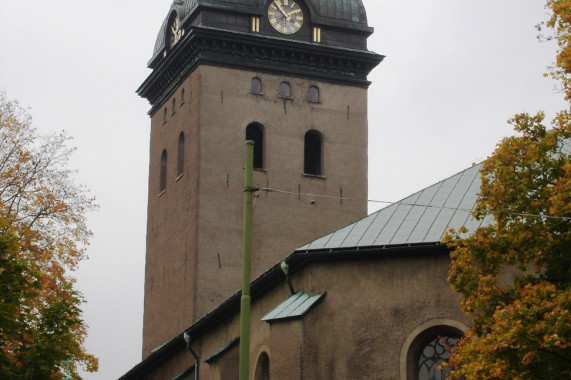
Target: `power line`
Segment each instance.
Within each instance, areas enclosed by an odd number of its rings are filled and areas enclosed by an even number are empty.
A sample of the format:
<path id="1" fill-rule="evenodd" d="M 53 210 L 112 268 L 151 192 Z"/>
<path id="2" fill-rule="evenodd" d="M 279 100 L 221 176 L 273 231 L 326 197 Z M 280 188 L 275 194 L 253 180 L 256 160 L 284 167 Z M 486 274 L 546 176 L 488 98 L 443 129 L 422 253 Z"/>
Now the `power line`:
<path id="1" fill-rule="evenodd" d="M 270 188 L 260 188 L 259 190 L 261 191 L 272 192 L 291 195 L 305 196 L 317 198 L 324 198 L 338 200 L 352 200 L 351 198 L 347 198 L 334 196 L 324 195 L 306 193 L 296 192 L 292 192 L 283 190 L 279 190 Z"/>
<path id="2" fill-rule="evenodd" d="M 543 218 L 548 219 L 555 219 L 571 221 L 571 217 L 562 216 L 546 215 L 523 213 L 503 211 L 488 210 L 484 211 L 478 211 L 470 209 L 460 208 L 456 207 L 438 206 L 414 203 L 408 203 L 400 201 L 395 202 L 389 201 L 368 199 L 367 202 L 376 203 L 382 203 L 390 206 L 395 204 L 409 206 L 415 206 L 429 208 L 453 210 L 454 211 L 461 211 L 470 213 L 474 212 L 478 213 L 503 214 L 525 217 Z M 275 189 L 266 187 L 267 188 L 259 188 L 258 191 L 272 192 L 282 194 L 302 196 L 306 197 L 332 199 L 343 201 L 356 200 L 360 200 L 356 198 L 339 197 L 335 196 L 288 191 Z"/>

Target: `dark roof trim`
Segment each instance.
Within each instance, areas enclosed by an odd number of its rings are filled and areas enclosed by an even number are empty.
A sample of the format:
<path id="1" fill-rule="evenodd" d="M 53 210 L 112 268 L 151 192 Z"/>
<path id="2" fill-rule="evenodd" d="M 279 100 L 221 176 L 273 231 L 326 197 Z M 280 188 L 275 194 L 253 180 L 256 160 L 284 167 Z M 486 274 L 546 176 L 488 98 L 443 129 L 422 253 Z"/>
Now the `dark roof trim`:
<path id="1" fill-rule="evenodd" d="M 384 59 L 384 56 L 368 51 L 334 47 L 238 32 L 206 27 L 195 27 L 188 31 L 177 45 L 152 72 L 136 91 L 139 95 L 149 100 L 152 106 L 148 114 L 153 114 L 168 98 L 185 78 L 201 64 L 290 75 L 298 77 L 308 77 L 329 82 L 367 87 L 370 85 L 366 75 Z"/>
<path id="2" fill-rule="evenodd" d="M 205 0 L 195 1 L 174 1 L 170 8 L 168 13 L 161 26 L 156 40 L 152 57 L 148 62 L 148 67 L 152 68 L 159 62 L 163 52 L 166 47 L 166 41 L 167 25 L 173 12 L 176 12 L 185 30 L 192 28 L 195 20 L 203 10 L 216 10 L 233 14 L 252 15 L 256 15 L 262 17 L 267 14 L 267 4 L 264 0 L 257 3 L 259 4 L 237 3 L 225 4 L 219 1 Z M 344 17 L 339 18 L 340 14 L 319 10 L 315 6 L 314 2 L 310 0 L 305 2 L 310 11 L 310 15 L 311 24 L 325 26 L 332 29 L 350 31 L 354 33 L 363 35 L 367 37 L 373 33 L 374 28 L 368 26 L 366 15 L 363 10 L 358 12 L 358 21 Z M 352 8 L 344 4 L 337 4 L 338 9 L 349 10 Z M 324 2 L 332 0 L 320 0 Z M 364 7 L 361 2 L 360 7 Z"/>
<path id="3" fill-rule="evenodd" d="M 401 257 L 437 255 L 449 254 L 447 245 L 435 242 L 430 244 L 425 243 L 394 246 L 371 247 L 354 249 L 332 249 L 312 251 L 295 251 L 285 259 L 289 266 L 290 274 L 296 273 L 309 264 L 315 262 L 375 260 L 393 257 Z M 240 312 L 241 291 L 238 291 L 224 302 L 166 343 L 157 349 L 142 361 L 118 379 L 121 380 L 138 379 L 164 362 L 175 353 L 186 348 L 186 344 L 183 337 L 184 332 L 189 334 L 193 340 L 207 333 L 210 329 L 227 320 L 233 315 Z M 251 299 L 253 300 L 265 294 L 286 279 L 278 263 L 263 274 L 251 282 Z"/>
<path id="4" fill-rule="evenodd" d="M 228 352 L 238 345 L 240 341 L 240 337 L 237 337 L 229 343 L 221 348 L 209 357 L 203 361 L 206 362 L 204 363 L 211 364 L 216 361 Z"/>

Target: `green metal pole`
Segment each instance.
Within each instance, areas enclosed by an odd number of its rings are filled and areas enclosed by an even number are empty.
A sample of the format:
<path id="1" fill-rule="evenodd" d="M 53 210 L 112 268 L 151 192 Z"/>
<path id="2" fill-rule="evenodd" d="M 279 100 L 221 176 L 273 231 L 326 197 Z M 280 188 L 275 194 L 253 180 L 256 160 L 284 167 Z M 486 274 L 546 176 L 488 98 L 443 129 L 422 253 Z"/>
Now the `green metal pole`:
<path id="1" fill-rule="evenodd" d="M 244 194 L 244 213 L 243 236 L 243 261 L 242 286 L 240 324 L 239 370 L 239 380 L 249 380 L 249 359 L 250 337 L 250 264 L 251 242 L 252 206 L 252 194 L 253 158 L 254 142 L 249 139 L 246 143 L 245 185 Z"/>

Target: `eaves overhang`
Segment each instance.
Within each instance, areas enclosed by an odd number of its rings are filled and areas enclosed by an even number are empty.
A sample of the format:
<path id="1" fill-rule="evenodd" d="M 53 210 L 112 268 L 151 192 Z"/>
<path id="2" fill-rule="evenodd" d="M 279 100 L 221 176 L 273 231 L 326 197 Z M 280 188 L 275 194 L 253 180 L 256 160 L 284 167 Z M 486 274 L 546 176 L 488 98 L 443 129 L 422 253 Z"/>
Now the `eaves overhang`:
<path id="1" fill-rule="evenodd" d="M 364 87 L 368 87 L 370 83 L 367 79 L 368 75 L 385 57 L 374 52 L 328 46 L 305 42 L 288 40 L 206 27 L 194 27 L 178 42 L 176 46 L 152 72 L 137 90 L 138 94 L 147 99 L 152 106 L 148 114 L 153 114 L 168 98 L 184 79 L 200 65 L 208 65 L 310 78 L 335 83 Z"/>
<path id="2" fill-rule="evenodd" d="M 320 262 L 354 261 L 387 259 L 393 257 L 402 257 L 448 255 L 449 251 L 446 245 L 438 242 L 433 243 L 407 244 L 393 246 L 363 247 L 351 249 L 297 250 L 284 259 L 289 266 L 289 273 L 292 274 L 300 271 L 311 263 Z M 154 350 L 151 354 L 117 380 L 132 380 L 139 379 L 159 366 L 176 353 L 187 348 L 183 334 L 188 333 L 193 341 L 204 335 L 211 329 L 223 323 L 236 314 L 240 312 L 241 291 L 238 291 L 224 302 L 166 343 Z M 286 280 L 279 263 L 251 282 L 251 300 L 256 299 L 267 293 Z"/>

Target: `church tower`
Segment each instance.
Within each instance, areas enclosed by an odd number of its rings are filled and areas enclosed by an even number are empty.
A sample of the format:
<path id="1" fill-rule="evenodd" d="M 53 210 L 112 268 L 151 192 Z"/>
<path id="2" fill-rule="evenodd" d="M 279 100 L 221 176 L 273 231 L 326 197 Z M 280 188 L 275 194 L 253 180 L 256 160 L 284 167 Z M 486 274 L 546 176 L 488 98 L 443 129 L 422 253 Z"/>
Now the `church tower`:
<path id="1" fill-rule="evenodd" d="M 367 215 L 367 75 L 384 58 L 367 50 L 367 38 L 372 32 L 361 0 L 174 0 L 158 35 L 153 55 L 148 65 L 153 71 L 136 92 L 150 102 L 151 127 L 143 347 L 143 357 L 200 318 L 240 289 L 243 204 L 245 139 L 255 140 L 254 183 L 260 190 L 256 195 L 253 209 L 252 278 L 257 277 L 300 245 Z"/>

